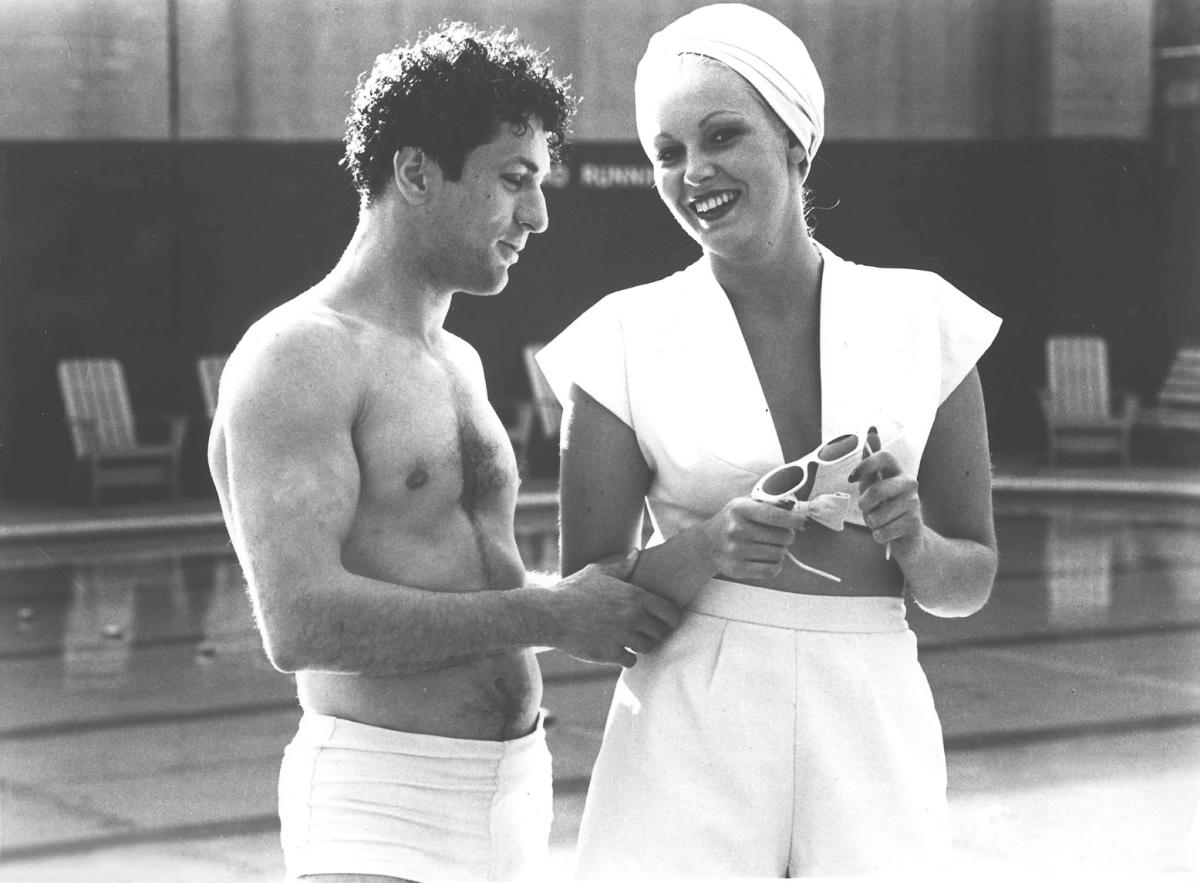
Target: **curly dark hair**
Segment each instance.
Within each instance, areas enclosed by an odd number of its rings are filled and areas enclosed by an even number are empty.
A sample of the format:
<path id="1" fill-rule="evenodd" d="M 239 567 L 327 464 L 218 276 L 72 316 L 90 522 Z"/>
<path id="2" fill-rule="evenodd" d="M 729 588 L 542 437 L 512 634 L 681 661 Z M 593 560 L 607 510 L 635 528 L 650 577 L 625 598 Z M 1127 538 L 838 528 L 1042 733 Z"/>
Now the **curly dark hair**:
<path id="1" fill-rule="evenodd" d="M 353 108 L 346 121 L 345 150 L 341 163 L 348 169 L 364 205 L 383 192 L 391 175 L 394 152 L 405 146 L 419 147 L 438 163 L 447 180 L 459 181 L 466 154 L 495 137 L 502 122 L 524 127 L 536 116 L 547 135 L 552 160 L 559 159 L 577 103 L 567 79 L 554 76 L 548 57 L 524 44 L 515 31 L 483 32 L 470 24 L 448 21 L 412 43 L 377 56 L 371 71 L 360 75 L 353 97 Z"/>

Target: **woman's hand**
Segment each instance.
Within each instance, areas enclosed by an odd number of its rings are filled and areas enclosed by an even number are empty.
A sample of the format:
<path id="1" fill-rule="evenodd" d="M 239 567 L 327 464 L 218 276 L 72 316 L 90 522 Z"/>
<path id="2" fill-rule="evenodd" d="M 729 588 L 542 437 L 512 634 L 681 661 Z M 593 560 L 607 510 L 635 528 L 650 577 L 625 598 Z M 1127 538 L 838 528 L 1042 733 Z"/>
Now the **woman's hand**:
<path id="1" fill-rule="evenodd" d="M 996 539 L 993 523 L 989 455 L 983 399 L 977 372 L 972 370 L 939 408 L 925 446 L 919 474 L 920 492 L 917 478 L 904 472 L 892 452 L 885 449 L 863 460 L 849 478 L 859 484 L 861 509 L 877 543 L 889 544 L 904 575 L 908 592 L 923 609 L 938 616 L 966 616 L 980 609 L 987 601 L 997 569 Z"/>
<path id="2" fill-rule="evenodd" d="M 804 529 L 804 515 L 745 497 L 740 497 L 728 502 L 718 513 L 699 525 L 703 538 L 702 547 L 711 569 L 721 576 L 733 579 L 767 580 L 778 576 L 789 547 L 795 539 L 796 530 Z"/>
<path id="3" fill-rule="evenodd" d="M 887 546 L 901 560 L 912 555 L 919 546 L 925 528 L 917 479 L 903 471 L 893 453 L 884 449 L 868 457 L 850 474 L 849 479 L 859 484 L 859 507 L 876 543 Z"/>

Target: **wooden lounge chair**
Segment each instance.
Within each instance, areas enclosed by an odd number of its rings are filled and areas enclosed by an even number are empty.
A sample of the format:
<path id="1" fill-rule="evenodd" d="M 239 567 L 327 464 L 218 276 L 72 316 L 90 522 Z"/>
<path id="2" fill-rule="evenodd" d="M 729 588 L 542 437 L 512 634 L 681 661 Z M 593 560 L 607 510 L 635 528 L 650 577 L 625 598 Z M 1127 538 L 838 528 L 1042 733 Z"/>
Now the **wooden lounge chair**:
<path id="1" fill-rule="evenodd" d="M 1200 342 L 1180 347 L 1152 407 L 1143 409 L 1138 418 L 1139 425 L 1165 430 L 1200 433 Z"/>
<path id="2" fill-rule="evenodd" d="M 57 374 L 77 464 L 86 468 L 90 477 L 90 502 L 96 506 L 102 488 L 166 485 L 172 499 L 179 497 L 179 467 L 188 418 L 181 415 L 142 415 L 141 421 L 156 420 L 166 424 L 165 439 L 162 443 L 143 443 L 139 438 L 122 365 L 116 359 L 72 359 L 58 362 Z"/>
<path id="3" fill-rule="evenodd" d="M 533 402 L 542 437 L 548 439 L 556 439 L 559 435 L 563 409 L 536 360 L 536 356 L 545 343 L 532 343 L 523 347 L 523 359 L 533 397 Z"/>
<path id="4" fill-rule="evenodd" d="M 509 397 L 492 397 L 489 401 L 503 423 L 516 457 L 519 473 L 523 477 L 528 474 L 533 422 L 533 405 L 528 399 Z"/>
<path id="5" fill-rule="evenodd" d="M 1127 393 L 1119 396 L 1119 407 L 1115 407 L 1109 380 L 1108 352 L 1105 339 L 1094 336 L 1052 336 L 1046 342 L 1046 368 L 1047 386 L 1039 392 L 1047 428 L 1048 458 L 1051 465 L 1057 464 L 1059 452 L 1099 453 L 1116 452 L 1124 466 L 1130 463 L 1130 439 L 1137 412 L 1136 397 Z"/>
<path id="6" fill-rule="evenodd" d="M 228 353 L 203 355 L 197 359 L 196 369 L 207 418 L 211 424 L 214 418 L 217 404 L 220 378 L 229 355 Z"/>

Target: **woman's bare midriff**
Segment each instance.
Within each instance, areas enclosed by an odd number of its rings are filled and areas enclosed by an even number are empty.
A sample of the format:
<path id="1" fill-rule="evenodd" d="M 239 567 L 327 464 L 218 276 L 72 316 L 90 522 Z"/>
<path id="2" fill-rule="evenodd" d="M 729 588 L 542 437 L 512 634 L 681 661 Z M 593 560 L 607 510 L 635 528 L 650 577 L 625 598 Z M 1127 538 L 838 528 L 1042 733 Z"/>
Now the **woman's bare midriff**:
<path id="1" fill-rule="evenodd" d="M 806 571 L 786 560 L 778 578 L 753 584 L 779 591 L 801 594 L 853 597 L 876 596 L 900 597 L 903 593 L 904 581 L 903 575 L 895 561 L 886 559 L 884 547 L 876 543 L 867 529 L 847 524 L 842 532 L 834 532 L 815 525 L 800 534 L 791 548 L 792 554 L 805 564 L 840 578 L 839 583 Z"/>
<path id="2" fill-rule="evenodd" d="M 539 668 L 532 650 L 516 650 L 433 671 L 409 675 L 385 677 L 307 672 L 296 673 L 300 705 L 308 711 L 389 729 L 452 738 L 503 741 L 525 736 L 534 730 L 541 702 L 542 686 Z"/>

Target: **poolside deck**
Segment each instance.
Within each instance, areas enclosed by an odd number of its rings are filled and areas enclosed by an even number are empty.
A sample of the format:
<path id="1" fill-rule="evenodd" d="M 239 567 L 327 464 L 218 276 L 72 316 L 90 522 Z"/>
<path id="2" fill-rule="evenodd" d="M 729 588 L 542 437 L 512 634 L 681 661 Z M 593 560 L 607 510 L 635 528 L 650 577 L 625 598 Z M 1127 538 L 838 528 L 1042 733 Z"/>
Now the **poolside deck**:
<path id="1" fill-rule="evenodd" d="M 215 500 L 97 507 L 0 506 L 0 747 L 0 879 L 7 881 L 266 883 L 282 876 L 274 788 L 280 754 L 299 717 L 292 682 L 266 664 Z M 1164 467 L 1045 469 L 1034 464 L 998 463 L 995 482 L 1002 567 L 992 600 L 982 612 L 963 620 L 936 619 L 910 606 L 910 619 L 942 718 L 949 769 L 957 879 L 1195 879 L 1189 829 L 1200 801 L 1200 469 Z M 555 768 L 554 868 L 565 877 L 616 671 L 553 652 L 541 654 Z M 552 481 L 524 488 L 516 525 L 535 550 L 554 556 L 557 500 Z"/>
<path id="2" fill-rule="evenodd" d="M 101 506 L 0 502 L 0 541 L 41 538 L 222 527 L 223 521 L 216 498 L 212 496 L 171 502 L 154 500 Z M 993 489 L 998 501 L 1021 495 L 1069 495 L 1185 501 L 1200 500 L 1200 465 L 1135 464 L 1129 467 L 1094 465 L 1050 467 L 1031 459 L 1001 458 L 994 464 Z M 537 479 L 523 483 L 517 504 L 520 509 L 543 509 L 557 507 L 557 483 L 552 479 Z"/>

